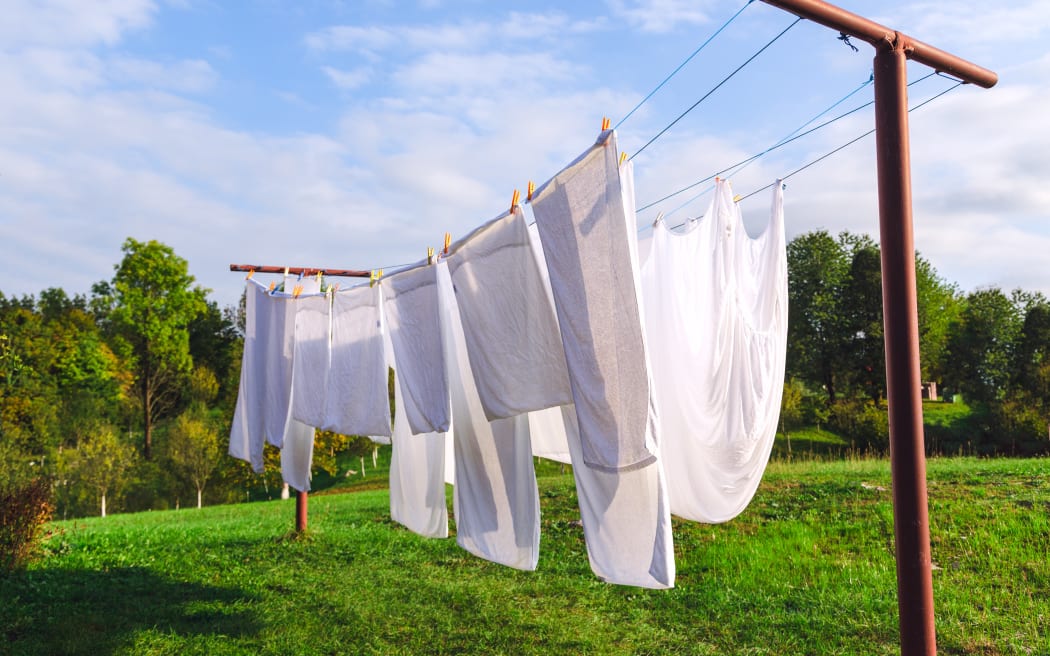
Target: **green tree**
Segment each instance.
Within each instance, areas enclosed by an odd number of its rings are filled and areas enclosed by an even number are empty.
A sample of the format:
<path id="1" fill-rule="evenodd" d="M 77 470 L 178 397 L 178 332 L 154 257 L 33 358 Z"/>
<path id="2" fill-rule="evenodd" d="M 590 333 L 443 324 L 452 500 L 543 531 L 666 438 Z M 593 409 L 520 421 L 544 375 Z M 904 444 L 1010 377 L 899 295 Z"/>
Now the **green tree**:
<path id="1" fill-rule="evenodd" d="M 847 318 L 843 310 L 843 290 L 849 275 L 850 259 L 845 249 L 827 231 L 817 231 L 795 237 L 787 246 L 788 274 L 789 279 L 788 376 L 798 378 L 824 390 L 830 403 L 836 399 L 845 365 L 844 356 L 849 338 Z"/>
<path id="2" fill-rule="evenodd" d="M 141 413 L 144 434 L 143 455 L 147 460 L 151 457 L 153 432 L 156 422 L 176 409 L 184 378 L 193 367 L 189 346 L 189 325 L 206 310 L 205 289 L 194 285 L 195 279 L 188 272 L 188 264 L 169 247 L 157 241 L 140 242 L 128 237 L 122 248 L 124 254 L 108 291 L 113 296 L 109 317 L 114 333 L 127 342 L 134 358 L 135 385 Z M 100 295 L 108 290 L 100 286 L 96 286 Z M 94 305 L 101 307 L 106 304 L 101 300 Z"/>
<path id="3" fill-rule="evenodd" d="M 119 494 L 128 481 L 128 474 L 134 462 L 134 447 L 121 441 L 112 427 L 107 426 L 99 429 L 87 439 L 81 441 L 77 448 L 66 450 L 63 454 L 64 467 L 76 484 L 81 484 L 93 493 L 98 501 L 101 516 L 105 517 L 107 513 L 107 497 L 111 498 Z"/>
<path id="4" fill-rule="evenodd" d="M 195 407 L 178 416 L 175 420 L 168 435 L 167 454 L 169 459 L 178 475 L 193 485 L 197 495 L 197 507 L 201 508 L 204 489 L 217 468 L 222 452 L 219 432 L 202 412 L 200 407 Z"/>
<path id="5" fill-rule="evenodd" d="M 947 369 L 951 386 L 962 391 L 976 402 L 987 404 L 1003 396 L 1012 377 L 1012 367 L 1015 361 L 1013 352 L 1022 326 L 1023 316 L 1014 300 L 1007 296 L 999 289 L 994 287 L 976 290 L 965 297 L 958 319 L 953 324 L 947 346 L 949 361 Z"/>

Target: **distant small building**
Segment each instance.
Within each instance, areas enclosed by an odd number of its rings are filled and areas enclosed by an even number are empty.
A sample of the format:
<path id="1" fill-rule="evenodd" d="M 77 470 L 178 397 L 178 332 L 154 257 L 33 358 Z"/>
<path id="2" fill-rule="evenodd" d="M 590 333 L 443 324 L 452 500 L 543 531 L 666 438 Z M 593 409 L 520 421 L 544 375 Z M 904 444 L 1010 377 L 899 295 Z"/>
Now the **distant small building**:
<path id="1" fill-rule="evenodd" d="M 922 398 L 934 401 L 938 400 L 937 382 L 933 381 L 929 381 L 922 384 Z"/>

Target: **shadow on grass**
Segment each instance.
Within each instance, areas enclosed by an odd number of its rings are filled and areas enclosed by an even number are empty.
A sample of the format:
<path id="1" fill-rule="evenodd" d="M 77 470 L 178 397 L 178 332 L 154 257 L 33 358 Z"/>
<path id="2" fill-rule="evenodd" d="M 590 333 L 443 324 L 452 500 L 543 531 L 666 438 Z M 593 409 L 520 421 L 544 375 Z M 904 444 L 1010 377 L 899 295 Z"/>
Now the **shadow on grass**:
<path id="1" fill-rule="evenodd" d="M 31 570 L 0 575 L 0 636 L 9 654 L 110 654 L 129 647 L 140 633 L 148 631 L 161 635 L 174 634 L 180 637 L 210 637 L 221 640 L 254 635 L 262 628 L 251 609 L 252 597 L 237 589 L 176 581 L 139 566 L 103 570 L 63 569 Z"/>

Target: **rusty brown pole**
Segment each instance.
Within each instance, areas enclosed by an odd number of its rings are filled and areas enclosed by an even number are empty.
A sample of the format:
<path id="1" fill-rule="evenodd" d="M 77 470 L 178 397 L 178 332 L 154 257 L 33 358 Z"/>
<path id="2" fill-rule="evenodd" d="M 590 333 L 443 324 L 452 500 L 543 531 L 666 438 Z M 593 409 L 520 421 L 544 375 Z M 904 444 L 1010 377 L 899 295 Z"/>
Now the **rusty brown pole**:
<path id="1" fill-rule="evenodd" d="M 308 493 L 303 491 L 297 491 L 296 498 L 296 532 L 299 533 L 306 531 L 307 527 L 307 515 Z"/>
<path id="2" fill-rule="evenodd" d="M 910 154 L 907 97 L 907 59 L 911 59 L 988 89 L 998 81 L 995 73 L 821 0 L 762 0 L 770 4 L 853 37 L 861 38 L 876 47 L 874 74 L 879 209 L 891 467 L 892 475 L 900 641 L 902 655 L 934 656 L 936 647 L 921 390 L 915 269 L 910 178 Z"/>
<path id="3" fill-rule="evenodd" d="M 903 654 L 935 655 L 936 647 L 922 408 L 910 168 L 906 56 L 899 37 L 892 48 L 880 48 L 875 57 L 875 110 L 886 368 L 897 570 L 899 629 Z"/>

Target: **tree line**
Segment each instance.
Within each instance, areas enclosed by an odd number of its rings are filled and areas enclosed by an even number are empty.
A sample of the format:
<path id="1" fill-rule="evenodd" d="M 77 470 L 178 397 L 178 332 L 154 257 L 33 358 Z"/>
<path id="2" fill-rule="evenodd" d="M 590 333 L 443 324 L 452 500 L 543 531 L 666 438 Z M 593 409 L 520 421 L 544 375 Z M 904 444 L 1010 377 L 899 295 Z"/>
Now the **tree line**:
<path id="1" fill-rule="evenodd" d="M 59 517 L 132 510 L 228 502 L 268 496 L 281 486 L 277 453 L 267 450 L 267 473 L 256 477 L 246 464 L 226 456 L 226 444 L 238 387 L 243 339 L 243 305 L 220 308 L 189 273 L 188 263 L 162 242 L 127 239 L 112 279 L 94 284 L 88 294 L 70 296 L 59 287 L 14 299 L 0 292 L 0 459 L 0 491 L 41 476 L 50 480 Z M 974 410 L 963 425 L 926 431 L 929 450 L 949 453 L 961 447 L 987 454 L 1029 454 L 1050 452 L 1050 305 L 1040 293 L 983 288 L 966 294 L 940 276 L 929 262 L 917 255 L 918 294 L 922 379 L 935 382 L 946 397 L 961 396 Z M 810 425 L 835 430 L 866 450 L 881 451 L 888 447 L 879 246 L 866 236 L 818 231 L 798 236 L 788 244 L 789 320 L 787 371 L 781 425 L 786 432 Z M 373 448 L 366 438 L 319 432 L 313 467 L 335 475 L 340 454 L 366 455 Z"/>
<path id="2" fill-rule="evenodd" d="M 243 305 L 220 308 L 190 274 L 188 264 L 169 247 L 156 241 L 141 242 L 128 238 L 121 247 L 123 256 L 111 280 L 94 283 L 89 295 L 69 295 L 60 288 L 45 289 L 37 296 L 7 297 L 0 291 L 0 460 L 0 492 L 41 477 L 51 480 L 57 516 L 81 516 L 117 510 L 158 509 L 268 497 L 281 488 L 278 453 L 267 448 L 265 474 L 257 477 L 246 464 L 225 455 L 238 386 L 243 338 Z M 368 440 L 319 431 L 313 468 L 335 475 L 337 455 L 347 450 L 364 453 Z"/>
<path id="3" fill-rule="evenodd" d="M 1050 304 L 1042 293 L 986 287 L 967 293 L 940 277 L 931 263 L 917 253 L 916 268 L 921 378 L 945 399 L 966 402 L 974 411 L 953 426 L 926 427 L 927 450 L 946 454 L 962 450 L 991 455 L 1029 455 L 1050 453 Z M 884 400 L 886 392 L 880 249 L 869 237 L 845 232 L 835 237 L 823 230 L 797 236 L 788 244 L 789 312 L 787 375 L 781 424 L 786 428 L 808 425 L 827 426 L 854 440 L 858 447 L 880 452 L 888 448 L 888 429 Z"/>

